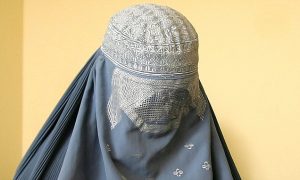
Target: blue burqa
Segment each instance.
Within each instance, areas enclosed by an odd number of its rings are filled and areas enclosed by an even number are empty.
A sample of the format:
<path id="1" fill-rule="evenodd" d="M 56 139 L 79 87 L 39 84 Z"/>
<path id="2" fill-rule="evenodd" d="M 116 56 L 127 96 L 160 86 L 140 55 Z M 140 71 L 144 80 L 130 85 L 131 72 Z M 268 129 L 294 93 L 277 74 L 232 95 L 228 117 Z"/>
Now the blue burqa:
<path id="1" fill-rule="evenodd" d="M 26 153 L 18 167 L 14 176 L 15 180 L 124 180 L 238 180 L 240 177 L 227 147 L 215 115 L 198 76 L 198 38 L 196 32 L 188 20 L 181 14 L 175 10 L 165 6 L 150 4 L 140 4 L 121 11 L 112 17 L 102 44 L 93 54 L 65 92 Z"/>
<path id="2" fill-rule="evenodd" d="M 14 179 L 19 180 L 44 179 L 77 180 L 121 180 L 125 179 L 132 180 L 152 179 L 163 180 L 174 179 L 197 180 L 208 180 L 212 179 L 221 180 L 240 179 L 239 175 L 224 139 L 213 110 L 199 80 L 200 88 L 208 103 L 203 120 L 199 121 L 193 111 L 183 118 L 180 127 L 172 132 L 159 137 L 147 136 L 134 129 L 134 125 L 127 119 L 122 120 L 115 129 L 111 130 L 106 114 L 106 106 L 111 90 L 111 83 L 112 73 L 115 65 L 110 62 L 99 47 L 73 81 L 58 103 L 28 150 L 17 169 Z"/>

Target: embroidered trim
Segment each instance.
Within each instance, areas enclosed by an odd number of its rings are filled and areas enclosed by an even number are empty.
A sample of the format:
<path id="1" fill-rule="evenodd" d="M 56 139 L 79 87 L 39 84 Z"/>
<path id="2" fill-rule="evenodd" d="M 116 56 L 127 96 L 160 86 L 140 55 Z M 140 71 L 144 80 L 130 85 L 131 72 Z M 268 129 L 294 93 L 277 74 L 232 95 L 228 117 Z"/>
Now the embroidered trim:
<path id="1" fill-rule="evenodd" d="M 112 92 L 107 105 L 107 111 L 111 126 L 111 130 L 118 124 L 121 119 L 122 110 L 140 130 L 141 132 L 162 133 L 178 127 L 182 118 L 191 108 L 195 108 L 198 116 L 203 119 L 205 109 L 207 104 L 204 97 L 199 88 L 198 80 L 198 76 L 196 75 L 181 79 L 153 79 L 135 76 L 118 68 L 115 68 L 112 76 Z"/>
<path id="2" fill-rule="evenodd" d="M 197 73 L 198 67 L 198 36 L 195 30 L 189 21 L 182 14 L 171 8 L 166 6 L 161 6 L 153 4 L 139 4 L 125 9 L 117 13 L 110 18 L 109 24 L 105 34 L 101 49 L 109 58 L 112 61 L 121 68 L 132 71 L 147 74 L 163 76 L 167 76 L 171 74 L 173 76 L 182 76 Z"/>
<path id="3" fill-rule="evenodd" d="M 198 36 L 195 30 L 189 21 L 180 13 L 170 7 L 146 3 L 132 6 L 122 10 L 111 17 L 104 38 L 101 48 L 103 54 L 107 56 L 109 60 L 116 65 L 112 77 L 112 92 L 107 105 L 107 112 L 111 125 L 111 129 L 115 128 L 121 119 L 123 111 L 139 130 L 143 132 L 158 133 L 163 133 L 179 127 L 180 122 L 183 116 L 192 108 L 196 109 L 196 112 L 202 121 L 206 106 L 206 102 L 204 97 L 199 88 L 198 67 Z"/>

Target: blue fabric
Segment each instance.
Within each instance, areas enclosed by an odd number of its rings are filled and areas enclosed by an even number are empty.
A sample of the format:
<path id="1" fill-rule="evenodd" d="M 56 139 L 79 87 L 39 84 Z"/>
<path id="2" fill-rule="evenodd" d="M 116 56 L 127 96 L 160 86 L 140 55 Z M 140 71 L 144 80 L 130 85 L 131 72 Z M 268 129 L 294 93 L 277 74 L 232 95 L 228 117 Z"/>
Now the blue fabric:
<path id="1" fill-rule="evenodd" d="M 111 84 L 112 72 L 115 67 L 105 56 L 99 47 L 83 67 L 66 91 L 48 118 L 17 168 L 14 179 L 20 180 L 43 179 L 76 180 L 121 180 L 125 179 L 132 180 L 166 180 L 173 179 L 196 180 L 200 179 L 207 180 L 213 179 L 222 180 L 241 179 L 230 154 L 210 103 L 206 108 L 204 121 L 200 121 L 193 110 L 185 116 L 179 128 L 163 136 L 155 137 L 144 134 L 137 130 L 129 119 L 123 119 L 112 131 L 106 113 L 106 106 L 111 90 Z M 199 79 L 199 84 L 208 102 L 209 101 Z"/>

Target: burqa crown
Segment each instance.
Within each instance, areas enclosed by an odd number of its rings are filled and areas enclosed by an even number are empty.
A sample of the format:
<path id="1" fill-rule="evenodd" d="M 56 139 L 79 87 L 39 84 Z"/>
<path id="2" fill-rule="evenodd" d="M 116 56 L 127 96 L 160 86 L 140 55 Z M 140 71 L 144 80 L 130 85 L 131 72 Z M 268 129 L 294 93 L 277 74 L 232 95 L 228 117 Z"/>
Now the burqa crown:
<path id="1" fill-rule="evenodd" d="M 134 5 L 122 10 L 115 14 L 110 18 L 101 48 L 104 53 L 108 56 L 111 61 L 121 68 L 131 71 L 149 75 L 157 75 L 162 76 L 167 75 L 175 76 L 180 75 L 182 76 L 197 73 L 198 65 L 198 36 L 195 30 L 187 18 L 177 11 L 169 7 L 153 4 L 144 4 Z"/>

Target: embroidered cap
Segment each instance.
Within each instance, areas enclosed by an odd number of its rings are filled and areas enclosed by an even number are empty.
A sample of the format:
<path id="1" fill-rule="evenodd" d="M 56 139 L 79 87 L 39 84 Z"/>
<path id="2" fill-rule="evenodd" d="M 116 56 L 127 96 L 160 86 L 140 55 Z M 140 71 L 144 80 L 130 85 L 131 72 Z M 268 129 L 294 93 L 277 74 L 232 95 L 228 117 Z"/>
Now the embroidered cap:
<path id="1" fill-rule="evenodd" d="M 134 72 L 141 73 L 147 75 L 170 76 L 175 77 L 198 73 L 198 36 L 194 28 L 185 16 L 170 7 L 147 3 L 130 6 L 120 11 L 110 18 L 101 48 L 104 53 L 108 56 L 111 61 L 121 68 Z"/>
<path id="2" fill-rule="evenodd" d="M 125 119 L 129 118 L 140 131 L 152 135 L 160 135 L 165 134 L 179 127 L 182 119 L 193 109 L 200 119 L 203 119 L 206 106 L 205 99 L 199 88 L 198 65 L 198 36 L 195 30 L 189 21 L 180 13 L 170 7 L 147 3 L 131 6 L 120 11 L 111 17 L 104 38 L 101 48 L 102 52 L 117 66 L 113 71 L 111 84 L 112 90 L 107 106 L 107 113 L 113 130 L 119 124 L 126 114 Z"/>

